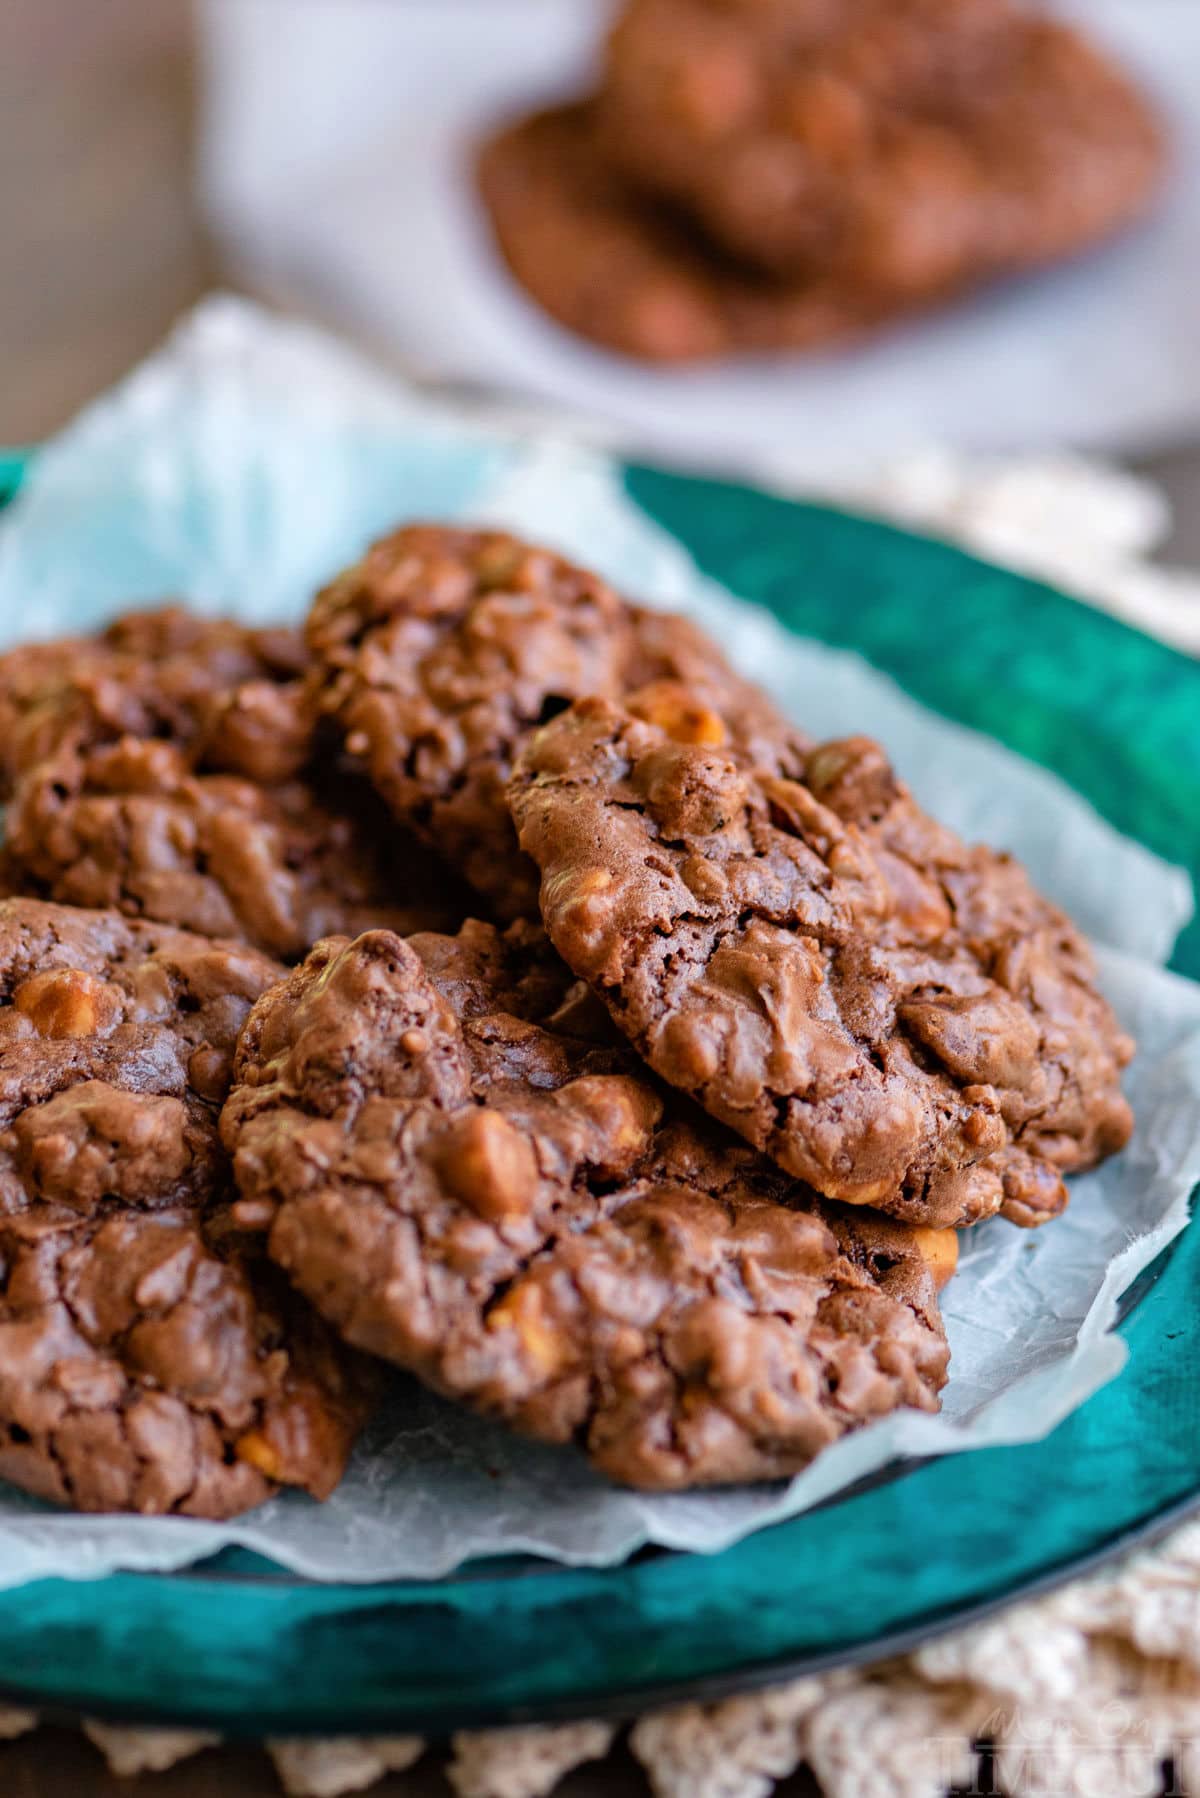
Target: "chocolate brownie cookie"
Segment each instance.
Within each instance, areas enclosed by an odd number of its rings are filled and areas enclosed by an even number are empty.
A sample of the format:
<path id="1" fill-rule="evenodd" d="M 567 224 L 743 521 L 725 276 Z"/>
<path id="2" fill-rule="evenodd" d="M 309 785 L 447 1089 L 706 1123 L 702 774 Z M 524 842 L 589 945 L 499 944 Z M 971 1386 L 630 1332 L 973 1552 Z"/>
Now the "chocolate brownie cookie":
<path id="1" fill-rule="evenodd" d="M 96 636 L 25 645 L 0 656 L 0 797 L 7 797 L 18 775 L 67 744 L 82 749 L 126 735 L 163 737 L 184 746 L 203 740 L 210 764 L 260 780 L 282 780 L 295 772 L 307 755 L 311 727 L 300 700 L 307 657 L 301 634 L 285 629 L 251 630 L 231 620 L 201 618 L 176 605 L 124 615 Z"/>
<path id="2" fill-rule="evenodd" d="M 687 362 L 750 352 L 814 350 L 862 334 L 902 311 L 895 299 L 867 291 L 862 284 L 807 272 L 786 281 L 769 280 L 735 262 L 707 239 L 680 213 L 639 193 L 614 168 L 599 140 L 594 109 L 587 103 L 548 110 L 503 129 L 480 149 L 477 165 L 479 187 L 500 252 L 516 280 L 541 307 L 568 329 L 622 354 L 654 362 Z"/>
<path id="3" fill-rule="evenodd" d="M 127 1509 L 224 1517 L 261 1501 L 279 1484 L 297 1484 L 323 1496 L 335 1485 L 369 1398 L 367 1377 L 263 1259 L 258 1238 L 242 1229 L 217 1126 L 239 1030 L 252 1004 L 284 971 L 250 949 L 120 918 L 19 899 L 0 904 L 0 1475 L 34 1492 L 84 1510 Z"/>
<path id="4" fill-rule="evenodd" d="M 519 853 L 503 792 L 515 750 L 526 733 L 575 698 L 594 693 L 614 694 L 671 676 L 686 680 L 697 706 L 719 700 L 729 727 L 763 761 L 782 770 L 794 767 L 808 742 L 757 690 L 735 675 L 716 646 L 686 620 L 628 605 L 597 577 L 544 550 L 501 533 L 416 524 L 388 535 L 317 597 L 308 625 L 309 644 L 325 675 L 322 701 L 396 816 L 460 870 L 501 918 L 536 914 L 536 872 Z"/>
<path id="5" fill-rule="evenodd" d="M 1152 108 L 1124 74 L 1067 26 L 1000 0 L 630 0 L 612 35 L 599 111 L 604 152 L 637 185 L 685 207 L 731 255 L 787 281 L 815 273 L 906 302 L 933 298 L 975 281 L 1070 255 L 1117 229 L 1144 209 L 1163 169 L 1163 142 Z"/>
<path id="6" fill-rule="evenodd" d="M 948 1273 L 955 1243 L 829 1206 L 650 1082 L 616 1035 L 592 1034 L 588 1004 L 534 927 L 467 924 L 457 938 L 370 933 L 352 943 L 331 939 L 256 1007 L 244 1032 L 222 1128 L 246 1199 L 271 1210 L 270 1254 L 347 1340 L 403 1365 L 441 1392 L 546 1441 L 578 1440 L 599 1467 L 621 1481 L 661 1489 L 784 1475 L 846 1431 L 902 1404 L 934 1410 L 948 1360 L 929 1262 Z"/>
<path id="7" fill-rule="evenodd" d="M 127 737 L 82 751 L 67 747 L 22 775 L 8 813 L 5 850 L 10 877 L 54 900 L 170 922 L 209 935 L 236 936 L 283 960 L 298 960 L 322 935 L 380 925 L 409 930 L 461 920 L 470 905 L 464 889 L 430 853 L 400 830 L 363 779 L 333 766 L 275 785 L 196 769 L 193 754 L 165 741 Z M 231 710 L 242 708 L 245 689 L 230 696 Z"/>
<path id="8" fill-rule="evenodd" d="M 78 1509 L 227 1518 L 261 1503 L 281 1486 L 298 1486 L 323 1499 L 337 1484 L 366 1410 L 367 1379 L 338 1341 L 260 1254 L 238 1252 L 242 1233 L 180 1209 L 149 1211 L 110 1206 L 87 1216 L 40 1203 L 0 1221 L 0 1257 L 5 1283 L 0 1305 L 0 1476 L 41 1497 Z"/>
<path id="9" fill-rule="evenodd" d="M 1066 920 L 1034 892 L 1017 865 L 986 850 L 969 850 L 918 810 L 875 744 L 861 738 L 814 748 L 799 780 L 755 771 L 724 749 L 683 742 L 636 715 L 636 695 L 627 709 L 599 699 L 581 702 L 536 733 L 519 759 L 510 794 L 522 846 L 542 868 L 541 902 L 549 937 L 574 971 L 588 980 L 655 1071 L 828 1197 L 874 1205 L 920 1225 L 957 1226 L 1000 1211 L 1022 1225 L 1043 1221 L 1066 1203 L 1062 1175 L 1122 1148 L 1132 1127 L 1118 1078 L 1133 1049 L 1094 987 L 1089 952 Z"/>

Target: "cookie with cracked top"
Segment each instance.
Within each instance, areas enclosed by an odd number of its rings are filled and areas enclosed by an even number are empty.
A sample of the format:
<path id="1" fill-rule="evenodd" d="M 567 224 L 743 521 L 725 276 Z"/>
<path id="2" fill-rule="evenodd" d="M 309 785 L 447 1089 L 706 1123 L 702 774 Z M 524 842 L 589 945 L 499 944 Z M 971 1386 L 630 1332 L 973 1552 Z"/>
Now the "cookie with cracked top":
<path id="1" fill-rule="evenodd" d="M 247 947 L 100 913 L 12 898 L 0 904 L 0 1473 L 32 1493 L 81 1509 L 228 1516 L 259 1503 L 280 1485 L 299 1485 L 322 1497 L 335 1486 L 370 1401 L 371 1379 L 262 1257 L 260 1239 L 242 1225 L 217 1127 L 239 1029 L 256 1000 L 285 970 Z"/>
<path id="2" fill-rule="evenodd" d="M 819 275 L 902 304 L 933 299 L 976 282 L 1070 256 L 1113 233 L 1144 211 L 1159 184 L 1165 158 L 1162 128 L 1148 99 L 1122 70 L 1068 25 L 1003 0 L 629 0 L 612 31 L 597 112 L 602 154 L 639 189 L 681 207 L 731 256 L 785 283 Z"/>
<path id="3" fill-rule="evenodd" d="M 464 891 L 442 863 L 396 827 L 365 781 L 340 765 L 335 745 L 320 730 L 303 639 L 293 631 L 250 631 L 230 620 L 195 618 L 176 607 L 119 618 L 101 637 L 14 650 L 0 665 L 0 715 L 11 727 L 8 757 L 14 784 L 6 827 L 5 878 L 38 897 L 95 908 L 112 907 L 213 935 L 239 936 L 270 954 L 295 961 L 329 931 L 356 932 L 376 924 L 407 930 L 457 924 L 470 906 Z"/>
<path id="4" fill-rule="evenodd" d="M 411 930 L 459 920 L 471 908 L 467 892 L 441 862 L 399 828 L 367 784 L 351 770 L 313 768 L 284 783 L 269 784 L 195 767 L 189 753 L 169 742 L 129 737 L 81 751 L 66 748 L 21 777 L 8 812 L 5 852 L 9 878 L 55 901 L 162 920 L 206 934 L 238 937 L 269 954 L 293 962 L 330 931 L 358 931 L 378 925 Z"/>
<path id="5" fill-rule="evenodd" d="M 532 926 L 467 924 L 456 938 L 378 933 L 318 945 L 306 963 L 256 1006 L 243 1034 L 222 1128 L 246 1200 L 271 1212 L 269 1251 L 297 1286 L 349 1341 L 410 1369 L 438 1391 L 545 1441 L 579 1441 L 598 1467 L 621 1482 L 667 1489 L 789 1474 L 845 1432 L 903 1404 L 934 1410 L 948 1360 L 935 1289 L 954 1262 L 955 1239 L 830 1206 L 652 1082 Z"/>
<path id="6" fill-rule="evenodd" d="M 0 1303 L 0 1476 L 34 1494 L 80 1511 L 230 1517 L 260 1504 L 283 1486 L 298 1486 L 323 1499 L 335 1488 L 366 1412 L 369 1383 L 342 1346 L 254 1248 L 244 1253 L 236 1227 L 223 1236 L 215 1218 L 202 1223 L 191 1210 L 110 1209 L 87 1216 L 44 1206 L 0 1218 L 0 1260 L 6 1281 Z"/>
<path id="7" fill-rule="evenodd" d="M 922 1226 L 961 1226 L 1000 1211 L 1018 1224 L 1042 1223 L 1067 1202 L 1062 1176 L 1121 1149 L 1133 1124 L 1119 1081 L 1133 1048 L 1096 989 L 1089 951 L 1067 919 L 1036 893 L 1017 864 L 986 849 L 969 849 L 918 809 L 875 743 L 859 738 L 813 748 L 798 780 L 756 770 L 724 749 L 682 742 L 637 714 L 636 695 L 627 709 L 603 700 L 582 701 L 535 734 L 519 758 L 509 793 L 522 846 L 542 870 L 541 903 L 548 935 L 571 969 L 587 980 L 654 1070 L 819 1192 L 854 1204 L 871 1204 Z"/>
<path id="8" fill-rule="evenodd" d="M 755 758 L 787 771 L 809 742 L 756 688 L 736 675 L 717 646 L 686 619 L 630 605 L 600 578 L 553 553 L 500 532 L 411 524 L 382 539 L 319 595 L 309 618 L 307 641 L 324 675 L 321 704 L 337 721 L 348 747 L 398 818 L 447 859 L 503 918 L 536 915 L 536 873 L 518 851 L 503 791 L 515 752 L 526 733 L 573 699 L 594 693 L 614 694 L 669 678 L 686 681 L 701 727 L 719 699 L 727 727 Z"/>
<path id="9" fill-rule="evenodd" d="M 0 797 L 8 797 L 19 775 L 66 745 L 80 750 L 127 735 L 170 740 L 182 746 L 203 745 L 211 766 L 266 782 L 294 775 L 307 757 L 310 731 L 301 697 L 308 658 L 301 633 L 281 627 L 252 629 L 227 618 L 210 618 L 170 605 L 122 615 L 95 636 L 21 645 L 0 657 Z"/>

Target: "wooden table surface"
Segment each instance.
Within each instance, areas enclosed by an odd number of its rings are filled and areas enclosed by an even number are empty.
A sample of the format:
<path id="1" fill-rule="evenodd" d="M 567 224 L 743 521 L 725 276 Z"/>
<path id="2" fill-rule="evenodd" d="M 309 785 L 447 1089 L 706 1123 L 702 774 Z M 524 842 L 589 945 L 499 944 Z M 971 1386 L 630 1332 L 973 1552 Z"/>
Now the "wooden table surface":
<path id="1" fill-rule="evenodd" d="M 0 443 L 33 442 L 53 429 L 148 350 L 221 272 L 192 205 L 188 177 L 193 77 L 186 6 L 132 0 L 2 0 L 0 24 L 0 241 L 4 246 L 0 306 L 4 375 L 0 388 Z M 276 1798 L 280 1788 L 265 1754 L 249 1747 L 214 1750 L 132 1785 L 108 1774 L 97 1751 L 79 1735 L 60 1729 L 44 1729 L 0 1747 L 0 1798 L 128 1798 L 133 1789 L 139 1798 Z M 1150 458 L 1142 465 L 1170 491 L 1178 513 L 1173 555 L 1200 565 L 1200 450 Z M 649 1792 L 640 1770 L 623 1749 L 601 1767 L 580 1770 L 559 1788 L 564 1798 L 604 1798 Z M 416 1768 L 372 1788 L 378 1798 L 443 1798 L 450 1790 L 434 1753 Z M 780 1798 L 813 1791 L 802 1774 L 779 1788 Z"/>

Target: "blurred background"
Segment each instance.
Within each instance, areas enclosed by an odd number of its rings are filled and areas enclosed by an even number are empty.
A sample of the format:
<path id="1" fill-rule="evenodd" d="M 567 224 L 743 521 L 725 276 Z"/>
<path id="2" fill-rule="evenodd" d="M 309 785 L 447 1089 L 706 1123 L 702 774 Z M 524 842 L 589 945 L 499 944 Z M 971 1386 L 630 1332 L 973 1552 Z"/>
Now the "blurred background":
<path id="1" fill-rule="evenodd" d="M 673 459 L 809 471 L 936 442 L 980 451 L 1080 447 L 1149 468 L 1173 491 L 1181 523 L 1176 553 L 1200 557 L 1200 1 L 1042 0 L 1079 21 L 1138 75 L 1170 122 L 1174 162 L 1164 198 L 1147 221 L 1079 262 L 959 302 L 875 342 L 834 354 L 665 372 L 637 366 L 571 339 L 520 296 L 499 266 L 467 177 L 469 144 L 490 121 L 583 85 L 612 7 L 606 0 L 215 0 L 148 6 L 144 0 L 6 0 L 0 12 L 0 231 L 4 247 L 0 339 L 8 351 L 0 395 L 0 442 L 39 439 L 148 350 L 197 296 L 228 285 L 337 326 L 399 365 L 470 392 L 489 387 L 600 422 L 624 442 Z"/>

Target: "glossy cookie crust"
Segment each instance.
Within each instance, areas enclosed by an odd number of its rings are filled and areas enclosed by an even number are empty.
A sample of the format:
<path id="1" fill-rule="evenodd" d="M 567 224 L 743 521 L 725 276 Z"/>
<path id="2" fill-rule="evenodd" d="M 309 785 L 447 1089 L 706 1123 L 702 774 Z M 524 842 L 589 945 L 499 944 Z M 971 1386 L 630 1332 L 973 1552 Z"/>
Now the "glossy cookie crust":
<path id="1" fill-rule="evenodd" d="M 542 913 L 554 947 L 604 1000 L 619 1025 L 657 1073 L 826 1196 L 879 1207 L 918 1225 L 958 1226 L 1001 1211 L 1020 1224 L 1044 1222 L 1067 1202 L 1061 1174 L 1091 1164 L 1125 1145 L 1133 1123 L 1118 1080 L 1133 1050 L 1094 985 L 1089 952 L 1069 922 L 1034 891 L 1018 865 L 985 849 L 969 849 L 918 810 L 876 744 L 857 738 L 814 748 L 799 779 L 780 778 L 739 758 L 735 745 L 698 746 L 637 715 L 635 696 L 629 710 L 599 699 L 581 702 L 538 732 L 521 757 L 509 792 L 522 846 L 540 867 Z"/>
<path id="2" fill-rule="evenodd" d="M 242 1191 L 271 1214 L 269 1253 L 347 1340 L 407 1367 L 439 1391 L 546 1441 L 578 1440 L 598 1467 L 622 1482 L 661 1489 L 775 1476 L 800 1468 L 838 1435 L 903 1404 L 934 1410 L 948 1361 L 935 1287 L 952 1262 L 953 1242 L 829 1206 L 651 1082 L 533 928 L 468 925 L 456 938 L 383 934 L 324 944 L 253 1012 L 239 1048 L 237 1078 L 222 1123 Z"/>

